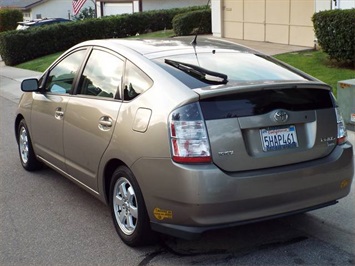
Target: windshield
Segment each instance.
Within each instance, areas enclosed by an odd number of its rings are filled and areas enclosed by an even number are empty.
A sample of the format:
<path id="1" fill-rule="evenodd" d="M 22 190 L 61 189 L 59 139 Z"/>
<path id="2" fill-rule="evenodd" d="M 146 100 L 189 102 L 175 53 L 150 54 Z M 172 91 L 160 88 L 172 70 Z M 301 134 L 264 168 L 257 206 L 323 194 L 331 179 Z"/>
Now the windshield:
<path id="1" fill-rule="evenodd" d="M 175 55 L 162 58 L 156 59 L 157 63 L 170 73 L 185 83 L 190 83 L 189 79 L 185 76 L 189 74 L 183 75 L 169 68 L 164 65 L 164 61 L 171 60 L 198 66 L 207 70 L 221 73 L 228 76 L 228 82 L 249 83 L 280 82 L 278 81 L 304 81 L 306 78 L 280 65 L 261 56 L 253 54 L 236 52 L 218 52 L 212 49 L 211 53 L 207 53 Z M 194 87 L 202 86 L 196 84 Z"/>

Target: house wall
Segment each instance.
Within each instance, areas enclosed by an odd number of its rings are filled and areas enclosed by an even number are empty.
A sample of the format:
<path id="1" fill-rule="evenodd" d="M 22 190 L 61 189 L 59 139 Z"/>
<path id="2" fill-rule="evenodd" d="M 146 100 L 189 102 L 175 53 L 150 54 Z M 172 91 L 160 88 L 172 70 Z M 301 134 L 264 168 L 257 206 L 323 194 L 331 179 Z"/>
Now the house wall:
<path id="1" fill-rule="evenodd" d="M 34 7 L 28 12 L 24 12 L 25 15 L 28 15 L 23 19 L 25 20 L 29 20 L 39 18 L 54 17 L 72 19 L 73 12 L 72 5 L 72 0 L 51 0 L 49 1 L 43 2 L 43 3 Z M 94 7 L 94 3 L 90 0 L 87 0 L 83 7 L 82 6 L 83 9 L 87 7 Z"/>
<path id="2" fill-rule="evenodd" d="M 233 0 L 212 0 L 212 20 L 214 20 L 212 30 L 214 36 L 238 39 L 252 40 L 294 45 L 298 45 L 312 47 L 315 39 L 312 20 L 311 19 L 314 13 L 323 10 L 334 9 L 334 2 L 329 0 Z M 351 8 L 355 7 L 355 0 L 337 0 L 337 8 Z M 219 18 L 214 12 L 221 14 Z"/>

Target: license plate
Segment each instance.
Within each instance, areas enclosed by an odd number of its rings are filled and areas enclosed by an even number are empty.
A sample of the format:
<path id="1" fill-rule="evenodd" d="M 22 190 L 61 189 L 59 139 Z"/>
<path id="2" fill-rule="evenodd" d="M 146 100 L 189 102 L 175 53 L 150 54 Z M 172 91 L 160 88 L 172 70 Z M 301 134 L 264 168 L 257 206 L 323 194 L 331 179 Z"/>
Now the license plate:
<path id="1" fill-rule="evenodd" d="M 274 151 L 286 149 L 294 148 L 298 147 L 298 143 L 296 129 L 294 125 L 290 125 L 292 126 L 284 127 L 280 128 L 280 127 L 261 129 L 260 132 L 263 151 Z"/>

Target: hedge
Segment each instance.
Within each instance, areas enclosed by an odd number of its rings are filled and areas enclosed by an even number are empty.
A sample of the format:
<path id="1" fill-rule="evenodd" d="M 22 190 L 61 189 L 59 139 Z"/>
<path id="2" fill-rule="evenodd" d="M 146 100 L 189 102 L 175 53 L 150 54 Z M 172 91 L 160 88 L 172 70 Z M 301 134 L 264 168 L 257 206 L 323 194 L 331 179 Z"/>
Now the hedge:
<path id="1" fill-rule="evenodd" d="M 173 20 L 173 29 L 176 35 L 180 36 L 194 34 L 206 34 L 211 33 L 211 11 L 209 7 L 208 9 L 202 10 L 192 11 L 176 15 Z"/>
<path id="2" fill-rule="evenodd" d="M 346 10 L 338 10 L 322 11 L 314 14 L 312 18 L 314 26 L 316 36 L 319 44 L 324 52 L 328 54 L 331 59 L 334 59 L 340 62 L 346 62 L 355 63 L 355 9 L 350 9 Z"/>
<path id="3" fill-rule="evenodd" d="M 6 8 L 4 9 L 0 8 L 0 32 L 8 31 L 9 30 L 15 30 L 18 24 L 16 23 L 23 20 L 23 15 L 21 11 L 14 9 L 10 9 Z"/>
<path id="4" fill-rule="evenodd" d="M 126 37 L 148 32 L 172 28 L 172 20 L 177 14 L 184 13 L 191 11 L 205 9 L 205 5 L 186 8 L 177 8 L 166 10 L 151 11 L 113 16 L 104 17 L 96 19 L 89 19 L 77 22 L 61 23 L 52 25 L 37 27 L 32 29 L 17 31 L 9 31 L 0 33 L 0 54 L 6 65 L 15 65 L 46 55 L 66 50 L 74 45 L 83 41 L 93 39 L 116 38 Z"/>

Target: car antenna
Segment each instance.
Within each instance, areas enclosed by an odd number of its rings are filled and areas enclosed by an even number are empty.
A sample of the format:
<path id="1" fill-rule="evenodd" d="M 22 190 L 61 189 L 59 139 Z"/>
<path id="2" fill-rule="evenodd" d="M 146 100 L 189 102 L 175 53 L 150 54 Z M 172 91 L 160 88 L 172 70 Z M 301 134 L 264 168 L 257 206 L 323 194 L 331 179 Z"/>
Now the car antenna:
<path id="1" fill-rule="evenodd" d="M 194 38 L 191 42 L 190 44 L 195 48 L 197 44 L 197 39 L 199 32 L 200 26 L 201 28 L 202 18 L 199 23 L 199 25 L 196 31 L 195 37 Z M 208 8 L 210 4 L 210 0 L 208 0 L 206 6 L 206 8 Z"/>
<path id="2" fill-rule="evenodd" d="M 196 49 L 197 43 L 197 39 L 199 31 L 201 25 L 202 19 L 201 19 L 199 23 L 199 25 L 196 31 L 195 37 L 194 38 L 191 42 L 190 44 L 193 46 L 196 58 L 199 66 L 200 66 L 200 65 L 197 54 Z M 210 0 L 208 0 L 206 6 L 206 8 L 208 8 L 210 3 Z"/>
<path id="3" fill-rule="evenodd" d="M 194 39 L 192 40 L 190 44 L 195 48 L 197 44 L 198 31 L 195 35 Z"/>

